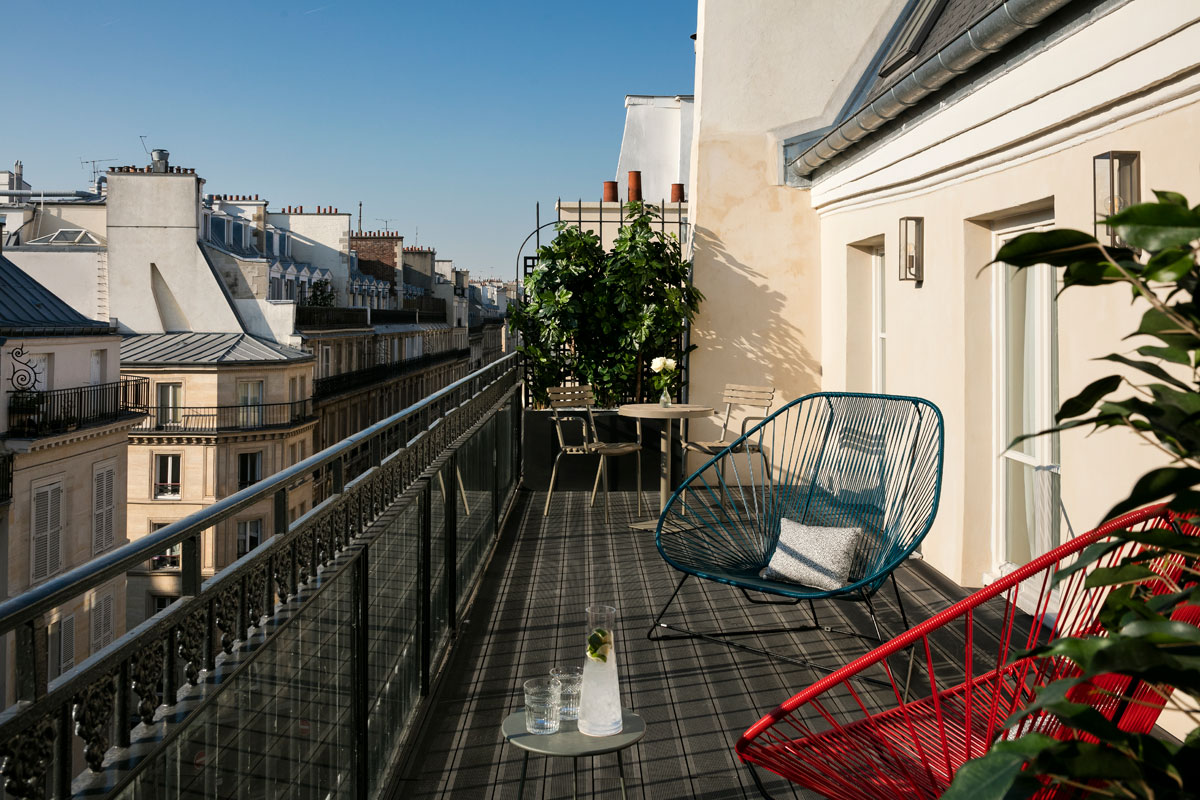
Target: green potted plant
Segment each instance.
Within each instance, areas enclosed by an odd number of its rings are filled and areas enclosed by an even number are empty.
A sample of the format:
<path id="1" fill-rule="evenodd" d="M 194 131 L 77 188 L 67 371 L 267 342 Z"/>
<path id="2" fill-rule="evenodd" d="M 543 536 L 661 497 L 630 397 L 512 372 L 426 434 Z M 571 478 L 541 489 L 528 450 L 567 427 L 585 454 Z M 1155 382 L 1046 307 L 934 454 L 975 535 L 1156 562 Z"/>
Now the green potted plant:
<path id="1" fill-rule="evenodd" d="M 1029 705 L 1011 716 L 1006 725 L 1015 725 L 1040 708 L 1049 711 L 1080 737 L 1064 740 L 1033 731 L 1013 740 L 997 742 L 986 755 L 962 766 L 943 800 L 1010 800 L 1032 796 L 1048 784 L 1086 796 L 1154 800 L 1200 796 L 1200 627 L 1170 618 L 1183 606 L 1200 604 L 1200 541 L 1165 531 L 1125 535 L 1149 548 L 1112 568 L 1094 569 L 1087 579 L 1088 586 L 1112 586 L 1100 616 L 1105 632 L 1089 638 L 1054 640 L 1030 652 L 1070 659 L 1080 674 L 1047 685 Z M 1195 299 L 1200 276 L 1196 255 L 1200 231 L 1200 206 L 1190 207 L 1182 194 L 1156 191 L 1158 202 L 1134 205 L 1105 220 L 1130 247 L 1106 247 L 1087 233 L 1066 229 L 1021 235 L 1002 248 L 996 259 L 1020 268 L 1045 263 L 1064 269 L 1064 287 L 1124 284 L 1146 309 L 1132 337 L 1144 342 L 1132 353 L 1103 356 L 1126 370 L 1097 380 L 1060 407 L 1056 431 L 1087 425 L 1094 429 L 1125 428 L 1161 451 L 1167 464 L 1140 477 L 1128 496 L 1107 512 L 1107 518 L 1158 501 L 1194 519 L 1200 508 L 1200 308 Z M 1072 700 L 1072 693 L 1104 674 L 1124 675 L 1173 690 L 1166 706 L 1182 714 L 1190 728 L 1182 742 L 1120 730 L 1089 706 Z M 1179 587 L 1167 594 L 1151 596 L 1128 583 L 1148 576 L 1144 561 L 1169 552 L 1183 568 Z M 1089 547 L 1075 569 L 1085 567 L 1105 554 Z M 1112 395 L 1123 390 L 1133 393 L 1117 398 Z"/>

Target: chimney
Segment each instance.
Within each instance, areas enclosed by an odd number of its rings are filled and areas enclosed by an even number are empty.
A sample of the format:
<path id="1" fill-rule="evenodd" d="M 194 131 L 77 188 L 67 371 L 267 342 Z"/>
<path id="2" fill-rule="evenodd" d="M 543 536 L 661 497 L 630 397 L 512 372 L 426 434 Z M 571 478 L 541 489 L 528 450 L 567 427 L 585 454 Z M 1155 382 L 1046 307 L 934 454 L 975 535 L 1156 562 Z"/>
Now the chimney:
<path id="1" fill-rule="evenodd" d="M 642 192 L 641 171 L 628 171 L 628 202 L 642 202 Z"/>
<path id="2" fill-rule="evenodd" d="M 618 185 L 617 181 L 604 181 L 603 183 L 602 202 L 619 202 L 618 193 Z"/>
<path id="3" fill-rule="evenodd" d="M 681 183 L 673 183 L 671 186 L 671 196 L 670 201 L 674 203 L 680 203 L 685 202 L 684 189 L 684 185 Z"/>
<path id="4" fill-rule="evenodd" d="M 152 160 L 151 171 L 155 173 L 167 173 L 169 165 L 169 152 L 165 149 L 154 149 L 151 153 Z"/>

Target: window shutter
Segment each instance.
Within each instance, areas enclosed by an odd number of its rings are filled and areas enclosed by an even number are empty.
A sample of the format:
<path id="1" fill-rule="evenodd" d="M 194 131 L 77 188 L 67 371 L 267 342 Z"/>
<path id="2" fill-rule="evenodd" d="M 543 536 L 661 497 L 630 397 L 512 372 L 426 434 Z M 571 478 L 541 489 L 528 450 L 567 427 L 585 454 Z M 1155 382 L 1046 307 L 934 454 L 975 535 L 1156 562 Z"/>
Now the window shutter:
<path id="1" fill-rule="evenodd" d="M 63 488 L 61 482 L 49 486 L 48 541 L 48 567 L 52 575 L 62 570 L 61 516 L 62 512 Z"/>
<path id="2" fill-rule="evenodd" d="M 60 659 L 59 663 L 60 674 L 74 668 L 75 642 L 75 619 L 73 614 L 62 618 L 60 622 Z"/>
<path id="3" fill-rule="evenodd" d="M 114 599 L 112 593 L 107 593 L 94 598 L 91 623 L 92 645 L 92 653 L 97 652 L 113 642 L 113 603 Z"/>
<path id="4" fill-rule="evenodd" d="M 114 498 L 115 466 L 109 466 L 94 472 L 93 533 L 93 543 L 94 553 L 100 553 L 111 547 L 114 542 L 114 521 L 115 505 Z"/>
<path id="5" fill-rule="evenodd" d="M 33 515 L 31 561 L 31 580 L 35 582 L 45 579 L 48 574 L 49 542 L 49 487 L 34 490 L 33 499 Z"/>

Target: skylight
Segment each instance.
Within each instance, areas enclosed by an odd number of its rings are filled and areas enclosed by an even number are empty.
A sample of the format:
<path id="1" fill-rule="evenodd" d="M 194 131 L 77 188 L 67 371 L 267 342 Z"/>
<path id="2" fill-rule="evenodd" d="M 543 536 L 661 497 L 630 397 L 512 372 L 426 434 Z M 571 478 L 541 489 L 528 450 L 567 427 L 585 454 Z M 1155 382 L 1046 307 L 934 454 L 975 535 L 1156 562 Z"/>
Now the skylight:
<path id="1" fill-rule="evenodd" d="M 917 0 L 916 6 L 912 11 L 892 48 L 879 71 L 879 77 L 885 77 L 901 67 L 920 51 L 948 0 Z"/>
<path id="2" fill-rule="evenodd" d="M 99 246 L 103 244 L 98 237 L 83 229 L 61 229 L 49 235 L 30 240 L 27 244 L 34 245 L 74 245 Z"/>

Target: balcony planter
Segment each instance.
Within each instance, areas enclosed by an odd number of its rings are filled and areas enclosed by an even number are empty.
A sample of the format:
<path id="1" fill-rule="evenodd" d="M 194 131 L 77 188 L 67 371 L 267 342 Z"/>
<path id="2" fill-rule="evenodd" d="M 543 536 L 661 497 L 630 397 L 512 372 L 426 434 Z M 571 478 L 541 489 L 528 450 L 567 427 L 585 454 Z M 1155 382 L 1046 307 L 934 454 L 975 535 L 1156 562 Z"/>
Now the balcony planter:
<path id="1" fill-rule="evenodd" d="M 536 491 L 548 490 L 552 467 L 559 448 L 551 410 L 525 410 L 523 418 L 524 487 Z M 560 461 L 556 490 L 592 490 L 598 465 L 597 457 L 567 456 Z M 636 420 L 619 416 L 616 410 L 595 410 L 594 415 L 601 439 L 608 442 L 636 441 Z M 643 490 L 657 491 L 659 468 L 659 429 L 654 423 L 643 424 L 643 443 L 645 447 L 642 454 Z M 633 491 L 636 480 L 636 465 L 631 457 L 609 459 L 609 488 L 616 491 Z"/>
<path id="2" fill-rule="evenodd" d="M 35 391 L 13 391 L 9 397 L 9 413 L 34 413 L 38 411 L 43 403 L 44 397 L 42 393 Z"/>

